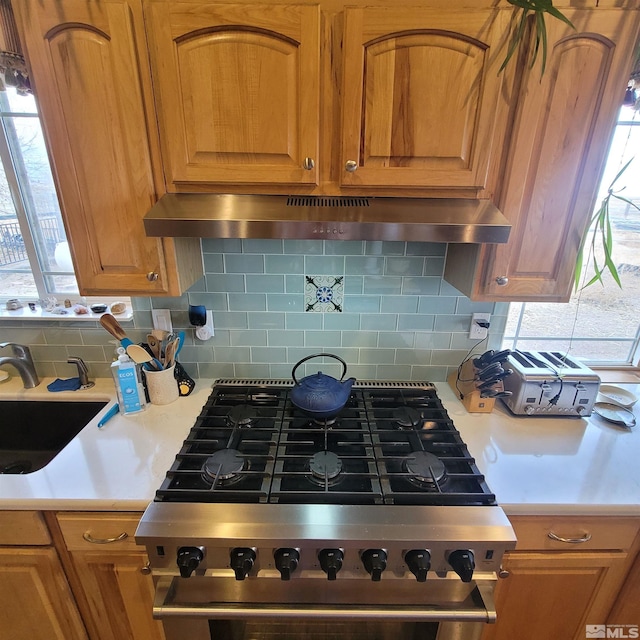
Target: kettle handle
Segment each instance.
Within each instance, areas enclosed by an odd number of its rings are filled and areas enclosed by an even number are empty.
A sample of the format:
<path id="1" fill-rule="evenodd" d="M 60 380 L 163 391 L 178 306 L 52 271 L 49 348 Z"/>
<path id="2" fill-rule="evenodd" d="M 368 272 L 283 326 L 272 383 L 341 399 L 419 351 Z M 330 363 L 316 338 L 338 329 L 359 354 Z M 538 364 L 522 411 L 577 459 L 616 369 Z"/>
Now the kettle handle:
<path id="1" fill-rule="evenodd" d="M 345 361 L 341 358 L 333 354 L 325 353 L 318 353 L 306 357 L 299 361 L 294 367 L 292 371 L 292 377 L 295 384 L 298 385 L 298 381 L 295 376 L 295 372 L 298 367 L 305 362 L 313 358 L 320 357 L 330 357 L 335 359 L 342 363 L 343 369 L 339 382 L 341 382 L 346 374 L 347 370 L 347 365 Z"/>

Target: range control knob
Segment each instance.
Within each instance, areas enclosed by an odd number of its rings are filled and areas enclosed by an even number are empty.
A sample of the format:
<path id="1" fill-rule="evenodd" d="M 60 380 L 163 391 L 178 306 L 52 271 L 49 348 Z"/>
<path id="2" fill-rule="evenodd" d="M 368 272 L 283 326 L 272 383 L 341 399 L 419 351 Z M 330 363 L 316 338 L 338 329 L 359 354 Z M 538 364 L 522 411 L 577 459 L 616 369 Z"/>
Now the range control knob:
<path id="1" fill-rule="evenodd" d="M 193 572 L 198 566 L 203 559 L 204 555 L 203 550 L 197 547 L 182 547 L 178 549 L 177 556 L 177 565 L 180 571 L 181 577 L 186 578 L 190 577 Z"/>
<path id="2" fill-rule="evenodd" d="M 473 576 L 473 572 L 475 568 L 475 564 L 473 552 L 469 550 L 457 550 L 450 553 L 448 560 L 449 563 L 454 570 L 460 577 L 463 582 L 467 583 L 471 581 Z"/>
<path id="3" fill-rule="evenodd" d="M 342 567 L 344 556 L 343 550 L 335 548 L 333 549 L 323 549 L 318 552 L 318 557 L 322 570 L 327 574 L 328 580 L 336 580 L 337 574 Z"/>
<path id="4" fill-rule="evenodd" d="M 385 550 L 381 549 L 367 549 L 361 553 L 361 559 L 364 567 L 371 576 L 373 582 L 380 581 L 382 573 L 386 568 L 387 554 Z"/>
<path id="5" fill-rule="evenodd" d="M 290 579 L 291 574 L 296 570 L 300 559 L 300 555 L 298 550 L 294 548 L 279 548 L 274 553 L 274 557 L 275 565 L 281 575 L 281 579 L 286 581 Z"/>
<path id="6" fill-rule="evenodd" d="M 253 548 L 238 547 L 240 548 L 233 548 L 230 553 L 230 564 L 235 573 L 236 580 L 244 580 L 252 568 L 256 559 L 256 554 Z"/>
<path id="7" fill-rule="evenodd" d="M 428 570 L 430 569 L 430 554 L 428 550 L 424 549 L 415 549 L 406 552 L 404 558 L 410 571 L 414 574 L 418 582 L 426 582 Z"/>

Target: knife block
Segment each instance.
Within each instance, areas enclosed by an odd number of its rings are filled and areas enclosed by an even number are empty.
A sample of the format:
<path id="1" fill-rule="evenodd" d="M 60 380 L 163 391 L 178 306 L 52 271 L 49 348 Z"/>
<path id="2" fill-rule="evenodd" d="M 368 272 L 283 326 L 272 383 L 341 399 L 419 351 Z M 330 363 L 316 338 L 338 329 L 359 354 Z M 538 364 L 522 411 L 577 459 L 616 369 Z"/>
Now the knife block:
<path id="1" fill-rule="evenodd" d="M 463 363 L 457 372 L 456 370 L 448 376 L 448 382 L 454 393 L 469 413 L 491 413 L 495 405 L 495 398 L 481 398 L 474 379 L 477 371 L 473 364 L 471 357 Z"/>

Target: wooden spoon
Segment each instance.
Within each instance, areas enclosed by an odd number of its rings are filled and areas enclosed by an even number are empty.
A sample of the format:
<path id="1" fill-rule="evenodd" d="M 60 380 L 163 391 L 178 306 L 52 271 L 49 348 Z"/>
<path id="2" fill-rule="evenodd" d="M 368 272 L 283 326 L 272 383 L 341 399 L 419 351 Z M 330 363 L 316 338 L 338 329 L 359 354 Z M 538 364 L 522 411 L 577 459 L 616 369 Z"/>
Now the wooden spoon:
<path id="1" fill-rule="evenodd" d="M 177 338 L 172 341 L 168 343 L 165 349 L 165 353 L 164 364 L 165 368 L 169 368 L 173 365 L 177 348 L 179 344 L 179 339 Z"/>
<path id="2" fill-rule="evenodd" d="M 126 348 L 133 343 L 127 336 L 124 330 L 115 318 L 115 317 L 110 314 L 106 313 L 101 316 L 99 320 L 102 326 L 114 337 L 119 340 L 122 346 Z"/>
<path id="3" fill-rule="evenodd" d="M 161 358 L 161 342 L 157 337 L 152 334 L 147 334 L 147 343 L 156 358 Z"/>
<path id="4" fill-rule="evenodd" d="M 163 368 L 161 363 L 152 355 L 147 352 L 141 345 L 131 344 L 126 347 L 126 353 L 135 363 L 139 364 L 148 365 L 152 368 L 158 370 L 162 370 Z"/>

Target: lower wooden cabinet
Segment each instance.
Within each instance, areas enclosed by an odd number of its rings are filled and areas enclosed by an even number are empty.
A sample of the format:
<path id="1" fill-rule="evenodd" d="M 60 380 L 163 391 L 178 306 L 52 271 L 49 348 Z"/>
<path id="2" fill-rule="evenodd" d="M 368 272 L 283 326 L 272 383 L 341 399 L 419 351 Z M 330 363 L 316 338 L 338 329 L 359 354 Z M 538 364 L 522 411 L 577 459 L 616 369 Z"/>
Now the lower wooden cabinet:
<path id="1" fill-rule="evenodd" d="M 134 535 L 141 513 L 112 514 L 90 513 L 57 513 L 56 519 L 67 556 L 69 578 L 74 588 L 79 607 L 92 640 L 163 640 L 162 624 L 152 618 L 152 608 L 154 587 L 152 578 L 149 574 L 145 549 L 135 544 Z"/>
<path id="2" fill-rule="evenodd" d="M 634 555 L 635 559 L 628 572 L 624 583 L 616 598 L 614 605 L 608 616 L 607 621 L 608 625 L 640 625 L 640 531 L 634 545 Z"/>
<path id="3" fill-rule="evenodd" d="M 15 640 L 165 640 L 161 624 L 152 618 L 153 580 L 147 569 L 145 549 L 135 544 L 134 535 L 141 513 L 124 513 L 28 512 L 0 512 L 0 637 Z M 503 567 L 510 575 L 497 583 L 496 598 L 498 623 L 486 626 L 481 640 L 537 640 L 551 638 L 566 640 L 585 640 L 586 625 L 621 624 L 638 624 L 637 604 L 640 600 L 640 518 L 519 516 L 511 518 L 518 540 L 517 548 L 505 556 Z M 11 635 L 2 635 L 11 628 Z"/>
<path id="4" fill-rule="evenodd" d="M 503 567 L 509 576 L 499 582 L 496 591 L 497 623 L 486 627 L 482 640 L 538 640 L 542 638 L 556 638 L 564 640 L 585 640 L 587 624 L 605 624 L 629 567 L 631 549 L 640 521 L 632 518 L 575 518 L 513 517 L 512 521 L 518 540 L 516 550 L 506 555 Z"/>
<path id="5" fill-rule="evenodd" d="M 12 640 L 33 640 L 39 638 L 50 640 L 87 640 L 87 635 L 62 566 L 41 515 L 35 512 L 0 512 L 0 637 Z"/>

